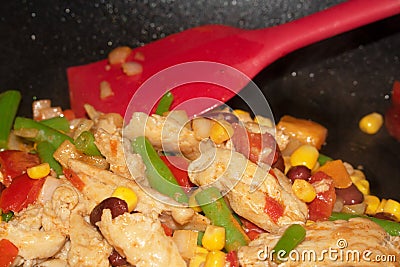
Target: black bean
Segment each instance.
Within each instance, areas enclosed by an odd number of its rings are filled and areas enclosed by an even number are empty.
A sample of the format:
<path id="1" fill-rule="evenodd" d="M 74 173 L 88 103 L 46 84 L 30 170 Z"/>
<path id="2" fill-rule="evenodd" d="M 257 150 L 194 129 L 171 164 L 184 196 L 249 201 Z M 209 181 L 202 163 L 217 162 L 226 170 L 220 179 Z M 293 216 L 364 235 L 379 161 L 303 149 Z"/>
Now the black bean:
<path id="1" fill-rule="evenodd" d="M 287 173 L 287 177 L 292 180 L 292 182 L 297 179 L 308 180 L 311 176 L 311 170 L 307 167 L 303 165 L 299 165 L 295 166 L 292 166 Z"/>
<path id="2" fill-rule="evenodd" d="M 123 213 L 128 212 L 128 207 L 127 203 L 123 200 L 115 197 L 111 197 L 104 200 L 95 207 L 92 211 L 90 215 L 90 220 L 91 224 L 96 225 L 97 222 L 101 220 L 101 217 L 104 209 L 110 209 L 112 217 L 113 218 L 123 214 Z"/>
<path id="3" fill-rule="evenodd" d="M 111 266 L 119 266 L 126 265 L 127 263 L 126 259 L 119 254 L 116 250 L 113 250 L 111 254 L 108 258 L 109 262 L 110 262 Z"/>
<path id="4" fill-rule="evenodd" d="M 277 168 L 278 169 L 282 172 L 284 172 L 285 168 L 285 165 L 284 160 L 277 144 L 276 145 L 276 152 L 275 150 L 276 155 L 276 159 L 275 161 L 272 165 L 273 168 Z"/>
<path id="5" fill-rule="evenodd" d="M 362 194 L 354 184 L 351 185 L 351 186 L 342 189 L 338 188 L 335 189 L 336 195 L 341 197 L 343 200 L 344 205 L 348 205 L 359 204 L 363 202 L 364 198 L 363 194 Z"/>

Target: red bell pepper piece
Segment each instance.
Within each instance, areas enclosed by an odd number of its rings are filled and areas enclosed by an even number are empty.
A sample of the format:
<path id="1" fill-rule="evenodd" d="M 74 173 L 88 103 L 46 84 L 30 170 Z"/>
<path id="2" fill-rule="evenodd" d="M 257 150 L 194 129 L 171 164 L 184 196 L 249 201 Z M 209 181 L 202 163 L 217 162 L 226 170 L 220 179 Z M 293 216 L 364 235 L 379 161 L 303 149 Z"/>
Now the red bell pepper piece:
<path id="1" fill-rule="evenodd" d="M 327 190 L 322 192 L 318 192 L 314 200 L 308 204 L 309 214 L 309 219 L 313 221 L 319 221 L 328 219 L 332 213 L 333 208 L 336 200 L 336 195 L 334 186 L 333 179 L 322 171 L 315 172 L 310 178 L 310 183 L 313 184 L 320 181 L 324 180 L 328 186 Z"/>
<path id="2" fill-rule="evenodd" d="M 173 229 L 166 225 L 167 224 L 161 223 L 162 228 L 163 226 L 164 231 L 167 236 L 172 236 L 173 234 Z"/>
<path id="3" fill-rule="evenodd" d="M 17 256 L 19 251 L 18 249 L 13 243 L 6 239 L 1 239 L 0 242 L 0 267 L 7 267 L 11 266 L 11 265 Z"/>
<path id="4" fill-rule="evenodd" d="M 26 153 L 28 152 L 13 150 L 6 150 L 1 152 L 0 153 L 0 171 L 3 176 L 3 182 L 6 187 L 9 186 L 14 178 L 21 175 L 25 172 L 27 168 L 40 164 L 40 160 L 37 155 Z"/>
<path id="5" fill-rule="evenodd" d="M 395 81 L 393 85 L 392 94 L 392 104 L 386 112 L 385 115 L 385 124 L 386 128 L 391 136 L 400 141 L 400 81 Z"/>
<path id="6" fill-rule="evenodd" d="M 245 232 L 250 239 L 251 240 L 253 240 L 257 238 L 261 233 L 265 233 L 266 231 L 249 221 L 243 218 L 240 218 L 243 227 Z"/>
<path id="7" fill-rule="evenodd" d="M 160 156 L 160 157 L 171 171 L 180 186 L 183 187 L 184 190 L 187 194 L 191 189 L 191 188 L 195 186 L 189 179 L 187 168 L 189 163 L 188 162 L 185 158 L 178 156 Z"/>
<path id="8" fill-rule="evenodd" d="M 13 179 L 12 183 L 3 191 L 0 197 L 0 207 L 4 213 L 11 211 L 18 212 L 25 208 L 30 204 L 34 203 L 37 199 L 43 185 L 45 181 L 45 178 L 41 179 L 32 179 L 25 173 Z"/>
<path id="9" fill-rule="evenodd" d="M 76 188 L 80 191 L 83 191 L 85 184 L 80 178 L 73 170 L 69 169 L 63 169 L 63 172 L 67 180 Z"/>

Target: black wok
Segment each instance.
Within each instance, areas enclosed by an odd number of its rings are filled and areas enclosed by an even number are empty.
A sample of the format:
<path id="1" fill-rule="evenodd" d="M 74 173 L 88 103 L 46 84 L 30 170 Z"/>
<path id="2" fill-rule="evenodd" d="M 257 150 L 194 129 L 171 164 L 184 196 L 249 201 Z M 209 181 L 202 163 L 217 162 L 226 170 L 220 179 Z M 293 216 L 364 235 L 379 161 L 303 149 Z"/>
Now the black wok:
<path id="1" fill-rule="evenodd" d="M 247 1 L 243 0 L 221 1 L 175 1 L 167 0 L 145 1 L 26 1 L 3 1 L 0 11 L 0 90 L 17 89 L 23 92 L 23 100 L 18 114 L 31 116 L 30 105 L 34 98 L 51 98 L 54 105 L 59 105 L 66 109 L 69 105 L 67 81 L 65 69 L 70 66 L 79 65 L 105 58 L 110 50 L 121 45 L 138 46 L 188 28 L 204 24 L 217 23 L 252 29 L 280 24 L 315 12 L 343 1 L 280 0 Z M 390 92 L 394 79 L 400 79 L 400 15 L 393 17 L 335 37 L 297 51 L 283 58 L 262 71 L 254 80 L 266 96 L 277 121 L 284 114 L 315 120 L 328 128 L 329 134 L 323 153 L 363 167 L 371 184 L 372 192 L 382 197 L 400 199 L 400 143 L 391 138 L 383 127 L 376 135 L 367 135 L 358 130 L 358 121 L 363 115 L 375 111 L 383 114 L 390 104 Z M 234 98 L 227 104 L 239 108 L 244 105 L 239 98 Z"/>

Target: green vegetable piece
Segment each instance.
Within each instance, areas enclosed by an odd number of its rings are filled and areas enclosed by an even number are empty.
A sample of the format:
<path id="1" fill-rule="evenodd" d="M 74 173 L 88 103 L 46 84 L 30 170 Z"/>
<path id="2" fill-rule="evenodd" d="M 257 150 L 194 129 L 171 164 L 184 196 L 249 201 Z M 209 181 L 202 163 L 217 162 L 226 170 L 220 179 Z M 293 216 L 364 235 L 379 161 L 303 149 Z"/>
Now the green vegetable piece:
<path id="1" fill-rule="evenodd" d="M 7 149 L 8 141 L 9 136 L 14 119 L 16 115 L 21 98 L 20 92 L 15 90 L 9 90 L 0 94 L 0 149 Z"/>
<path id="2" fill-rule="evenodd" d="M 325 155 L 320 153 L 317 160 L 320 166 L 324 165 L 326 162 L 334 160 L 328 156 Z"/>
<path id="3" fill-rule="evenodd" d="M 75 145 L 77 149 L 87 155 L 92 156 L 101 156 L 101 152 L 98 149 L 94 142 L 95 138 L 93 134 L 89 131 L 83 131 L 77 138 L 75 141 Z"/>
<path id="4" fill-rule="evenodd" d="M 10 211 L 6 213 L 2 213 L 1 216 L 1 220 L 7 222 L 9 222 L 12 218 L 14 215 L 15 214 L 11 211 Z"/>
<path id="5" fill-rule="evenodd" d="M 198 246 L 202 246 L 202 239 L 204 235 L 204 232 L 200 231 L 198 231 L 197 244 Z"/>
<path id="6" fill-rule="evenodd" d="M 58 176 L 63 175 L 63 171 L 62 167 L 58 161 L 53 157 L 53 155 L 56 150 L 49 142 L 45 141 L 41 142 L 39 142 L 36 147 L 37 151 L 42 163 L 47 162 L 57 175 Z"/>
<path id="7" fill-rule="evenodd" d="M 306 231 L 304 227 L 298 224 L 291 224 L 285 231 L 273 249 L 274 252 L 276 256 L 274 259 L 275 261 L 281 263 L 284 258 L 288 257 L 289 253 L 299 245 L 304 239 L 306 235 Z"/>
<path id="8" fill-rule="evenodd" d="M 70 131 L 70 125 L 68 120 L 64 117 L 55 117 L 53 118 L 42 120 L 39 122 L 41 123 L 52 128 L 62 132 L 67 133 Z"/>
<path id="9" fill-rule="evenodd" d="M 250 241 L 243 229 L 233 215 L 230 209 L 217 188 L 213 187 L 209 187 L 199 192 L 195 195 L 196 200 L 201 207 L 205 215 L 210 219 L 212 224 L 218 226 L 225 228 L 225 233 L 226 237 L 225 248 L 228 252 L 236 250 L 242 246 L 246 246 Z"/>
<path id="10" fill-rule="evenodd" d="M 381 226 L 389 235 L 394 236 L 400 236 L 400 223 L 388 220 L 375 218 L 373 217 L 362 215 L 346 214 L 348 213 L 333 212 L 330 217 L 329 220 L 333 221 L 336 220 L 348 220 L 352 218 L 360 217 L 369 219 L 374 222 Z"/>
<path id="11" fill-rule="evenodd" d="M 20 117 L 16 117 L 14 124 L 14 130 L 31 129 L 35 129 L 37 132 L 34 138 L 29 138 L 38 143 L 45 141 L 51 143 L 53 147 L 58 148 L 66 139 L 73 143 L 73 139 L 67 135 L 60 132 L 48 126 L 36 121 L 32 119 Z"/>
<path id="12" fill-rule="evenodd" d="M 161 98 L 156 109 L 155 113 L 159 115 L 163 115 L 163 113 L 169 111 L 174 98 L 173 94 L 169 91 L 165 93 Z"/>
<path id="13" fill-rule="evenodd" d="M 146 175 L 149 182 L 150 186 L 161 193 L 169 196 L 175 200 L 181 203 L 188 203 L 188 198 L 181 186 L 180 187 L 176 179 L 168 167 L 159 156 L 156 151 L 152 145 L 144 136 L 140 136 L 132 141 L 132 145 L 133 151 L 141 156 L 144 163 L 146 167 Z"/>

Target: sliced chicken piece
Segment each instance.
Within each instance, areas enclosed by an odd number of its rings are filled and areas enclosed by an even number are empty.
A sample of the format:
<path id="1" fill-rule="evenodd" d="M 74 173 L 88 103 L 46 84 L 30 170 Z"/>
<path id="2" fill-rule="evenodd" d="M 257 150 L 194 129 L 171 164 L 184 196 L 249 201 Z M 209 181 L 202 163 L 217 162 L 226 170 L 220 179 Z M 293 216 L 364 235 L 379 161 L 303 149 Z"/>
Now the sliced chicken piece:
<path id="1" fill-rule="evenodd" d="M 105 209 L 103 213 L 101 221 L 97 223 L 102 234 L 113 247 L 117 250 L 119 254 L 126 258 L 128 262 L 137 267 L 162 266 L 186 267 L 186 263 L 179 253 L 178 249 L 172 239 L 166 236 L 160 222 L 152 219 L 140 213 L 125 213 L 112 219 L 110 210 Z"/>
<path id="2" fill-rule="evenodd" d="M 111 253 L 113 249 L 101 235 L 96 228 L 85 221 L 83 217 L 75 213 L 73 213 L 70 218 L 70 238 L 71 246 L 68 255 L 68 262 L 69 266 L 84 267 L 102 266 L 106 267 L 110 266 L 108 258 Z"/>
<path id="3" fill-rule="evenodd" d="M 266 266 L 299 266 L 303 267 L 314 266 L 380 266 L 376 257 L 393 257 L 399 260 L 400 254 L 400 247 L 392 242 L 390 237 L 380 226 L 369 220 L 364 218 L 355 218 L 348 221 L 339 220 L 334 222 L 328 221 L 317 222 L 306 227 L 306 237 L 302 243 L 291 253 L 287 260 L 278 265 L 274 262 L 271 262 L 271 255 L 276 259 L 277 255 L 271 252 L 278 241 L 284 229 L 278 234 L 262 234 L 248 245 L 239 249 L 238 255 L 241 266 L 245 267 Z M 387 266 L 399 266 L 398 260 L 396 262 L 380 262 Z"/>
<path id="4" fill-rule="evenodd" d="M 133 190 L 138 195 L 138 204 L 134 211 L 138 211 L 150 217 L 157 218 L 161 213 L 166 212 L 171 214 L 175 221 L 181 224 L 185 224 L 191 221 L 195 215 L 193 209 L 178 203 L 174 201 L 173 205 L 167 203 L 172 203 L 171 199 L 149 188 L 145 191 L 134 181 L 123 177 L 106 170 L 99 169 L 77 160 L 71 159 L 68 163 L 69 168 L 73 169 L 84 183 L 85 185 L 82 192 L 85 197 L 91 201 L 90 206 L 88 203 L 88 214 L 99 203 L 106 198 L 110 197 L 115 189 L 119 186 L 124 186 Z"/>
<path id="5" fill-rule="evenodd" d="M 293 193 L 288 179 L 277 169 L 273 169 L 274 175 L 262 168 L 246 159 L 242 154 L 226 149 L 217 148 L 214 150 L 210 149 L 204 152 L 201 157 L 190 164 L 188 169 L 190 180 L 197 185 L 203 186 L 212 184 L 222 191 L 227 193 L 226 196 L 232 208 L 236 213 L 269 232 L 276 232 L 284 226 L 294 223 L 304 223 L 307 218 L 308 210 L 306 204 L 298 199 Z"/>
<path id="6" fill-rule="evenodd" d="M 170 117 L 161 116 L 154 114 L 150 116 L 140 112 L 134 112 L 128 125 L 123 129 L 123 136 L 131 140 L 139 136 L 146 136 L 156 149 L 171 152 L 181 153 L 190 159 L 195 159 L 200 155 L 199 146 L 200 141 L 196 139 L 193 131 L 185 127 L 172 118 Z"/>
<path id="7" fill-rule="evenodd" d="M 0 224 L 0 239 L 7 239 L 13 243 L 19 250 L 18 255 L 25 259 L 45 259 L 54 256 L 58 252 L 59 252 L 64 245 L 66 241 L 66 236 L 56 231 L 44 231 L 37 229 L 25 229 L 18 224 L 18 219 L 17 217 L 8 223 L 2 222 Z"/>
<path id="8" fill-rule="evenodd" d="M 68 263 L 64 260 L 58 259 L 49 259 L 51 260 L 47 260 L 41 263 L 35 264 L 35 267 L 68 267 Z"/>

